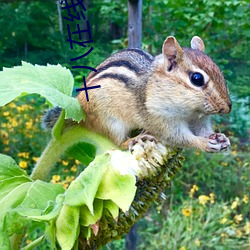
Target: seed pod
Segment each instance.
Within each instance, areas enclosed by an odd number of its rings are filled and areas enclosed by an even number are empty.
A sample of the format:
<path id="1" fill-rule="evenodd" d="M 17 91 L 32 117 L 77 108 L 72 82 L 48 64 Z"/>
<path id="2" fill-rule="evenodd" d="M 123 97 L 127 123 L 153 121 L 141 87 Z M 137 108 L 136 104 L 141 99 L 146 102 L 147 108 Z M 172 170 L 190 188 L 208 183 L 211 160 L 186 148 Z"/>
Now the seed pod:
<path id="1" fill-rule="evenodd" d="M 153 202 L 160 201 L 159 196 L 164 200 L 166 196 L 162 193 L 170 184 L 171 178 L 181 169 L 181 162 L 183 159 L 180 155 L 180 149 L 173 149 L 169 147 L 165 147 L 161 144 L 150 141 L 146 141 L 144 142 L 140 141 L 132 147 L 131 153 L 138 163 L 137 165 L 123 167 L 122 171 L 127 171 L 128 173 L 132 173 L 136 175 L 136 184 L 137 188 L 135 196 L 129 210 L 125 213 L 120 210 L 117 221 L 112 218 L 113 217 L 106 218 L 105 223 L 100 223 L 100 227 L 97 235 L 92 235 L 88 240 L 84 239 L 79 239 L 79 249 L 97 249 L 111 241 L 120 237 L 128 232 L 135 222 L 139 220 L 146 212 Z M 119 164 L 116 168 L 119 169 Z"/>

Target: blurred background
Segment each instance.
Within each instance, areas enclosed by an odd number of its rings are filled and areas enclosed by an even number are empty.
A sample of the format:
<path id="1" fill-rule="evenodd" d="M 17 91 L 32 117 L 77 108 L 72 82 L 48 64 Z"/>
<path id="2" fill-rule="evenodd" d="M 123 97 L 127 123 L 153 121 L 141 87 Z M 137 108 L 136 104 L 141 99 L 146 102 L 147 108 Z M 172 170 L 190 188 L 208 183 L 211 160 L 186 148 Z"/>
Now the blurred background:
<path id="1" fill-rule="evenodd" d="M 232 145 L 230 151 L 218 154 L 208 154 L 193 150 L 183 151 L 186 159 L 181 173 L 175 178 L 170 189 L 165 191 L 166 199 L 154 205 L 137 225 L 137 242 L 133 244 L 134 249 L 246 249 L 250 249 L 250 223 L 249 219 L 250 167 L 250 113 L 249 109 L 250 105 L 250 1 L 222 0 L 224 1 L 210 0 L 191 1 L 187 0 L 142 0 L 142 48 L 155 56 L 161 52 L 162 43 L 168 35 L 174 35 L 182 46 L 189 47 L 192 36 L 197 35 L 204 40 L 207 54 L 219 65 L 225 75 L 233 102 L 233 109 L 230 115 L 213 117 L 214 127 L 229 136 Z M 94 49 L 88 56 L 71 63 L 70 59 L 83 54 L 83 47 L 75 45 L 72 51 L 68 42 L 67 23 L 73 30 L 76 25 L 62 18 L 67 15 L 67 10 L 61 10 L 57 0 L 44 1 L 0 0 L 0 69 L 20 65 L 21 61 L 42 65 L 59 63 L 69 68 L 76 65 L 87 65 L 94 68 L 112 53 L 128 47 L 128 1 L 124 0 L 113 1 L 109 0 L 84 0 L 85 16 L 89 23 L 93 42 L 88 45 Z M 34 94 L 17 100 L 0 109 L 0 153 L 11 155 L 29 174 L 50 137 L 41 129 L 40 122 L 41 116 L 48 106 L 43 99 Z M 52 182 L 61 183 L 66 187 L 85 168 L 80 163 L 65 156 L 51 177 Z M 82 85 L 82 77 L 91 72 L 86 69 L 72 69 L 76 87 Z M 125 239 L 108 244 L 104 249 L 125 249 Z M 25 241 L 32 241 L 32 233 L 35 239 L 40 231 L 34 229 Z M 78 22 L 82 28 L 86 27 L 86 22 Z M 46 245 L 42 249 L 48 249 Z"/>

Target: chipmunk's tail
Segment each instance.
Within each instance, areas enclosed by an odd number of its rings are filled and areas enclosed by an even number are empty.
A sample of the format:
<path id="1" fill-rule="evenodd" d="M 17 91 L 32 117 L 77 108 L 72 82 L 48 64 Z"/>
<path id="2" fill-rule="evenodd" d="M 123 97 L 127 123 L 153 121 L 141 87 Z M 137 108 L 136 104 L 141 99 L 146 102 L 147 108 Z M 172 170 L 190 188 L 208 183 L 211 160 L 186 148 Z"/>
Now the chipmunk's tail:
<path id="1" fill-rule="evenodd" d="M 56 107 L 49 109 L 45 111 L 44 115 L 41 120 L 42 128 L 46 130 L 52 130 L 52 129 L 57 121 L 61 113 L 61 109 L 62 110 L 60 107 L 56 106 Z"/>

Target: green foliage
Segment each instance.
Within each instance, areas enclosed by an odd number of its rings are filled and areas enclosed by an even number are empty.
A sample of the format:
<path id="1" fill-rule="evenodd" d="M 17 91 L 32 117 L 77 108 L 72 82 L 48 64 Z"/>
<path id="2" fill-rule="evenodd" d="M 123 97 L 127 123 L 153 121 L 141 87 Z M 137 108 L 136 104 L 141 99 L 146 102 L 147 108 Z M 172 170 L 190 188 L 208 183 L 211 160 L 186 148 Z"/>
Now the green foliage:
<path id="1" fill-rule="evenodd" d="M 1 249 L 10 249 L 9 237 L 15 233 L 21 233 L 24 227 L 31 222 L 25 217 L 30 214 L 36 215 L 41 213 L 47 206 L 50 201 L 54 200 L 56 196 L 64 191 L 61 185 L 46 183 L 39 181 L 32 182 L 25 172 L 21 170 L 13 160 L 12 158 L 2 154 L 0 155 L 1 161 L 0 167 L 1 179 L 0 183 L 1 189 L 1 194 L 0 201 L 2 205 L 0 215 L 0 224 L 1 236 L 0 241 L 1 245 Z"/>
<path id="2" fill-rule="evenodd" d="M 146 217 L 146 221 L 149 226 L 144 225 L 145 229 L 140 232 L 142 238 L 137 249 L 150 249 L 148 250 L 164 249 L 168 250 L 175 249 L 231 249 L 248 249 L 249 245 L 248 238 L 250 226 L 248 219 L 244 216 L 246 215 L 247 204 L 238 199 L 231 204 L 216 201 L 210 197 L 205 195 L 201 195 L 197 198 L 186 198 L 182 205 L 180 205 L 176 210 L 168 210 L 164 213 L 155 213 L 150 217 Z"/>
<path id="3" fill-rule="evenodd" d="M 247 227 L 249 237 L 249 226 L 244 218 L 249 215 L 246 206 L 243 201 L 245 195 L 249 193 L 249 133 L 249 97 L 250 93 L 249 56 L 250 39 L 249 14 L 249 1 L 227 1 L 205 0 L 201 1 L 143 0 L 143 48 L 154 54 L 160 53 L 163 40 L 169 35 L 175 35 L 182 45 L 188 45 L 193 34 L 203 37 L 206 47 L 206 51 L 218 64 L 225 74 L 233 100 L 233 111 L 228 117 L 216 117 L 216 124 L 221 124 L 217 127 L 231 135 L 232 151 L 224 154 L 212 155 L 189 151 L 186 155 L 186 160 L 183 173 L 174 181 L 172 191 L 166 194 L 170 205 L 165 203 L 160 214 L 153 209 L 141 223 L 140 232 L 146 232 L 140 235 L 140 248 L 154 249 L 165 248 L 174 249 L 178 246 L 195 248 L 214 248 L 217 244 L 219 249 L 228 249 L 232 247 L 243 249 L 246 242 Z M 66 21 L 63 19 L 64 33 L 63 37 L 59 32 L 58 17 L 56 4 L 49 1 L 4 1 L 0 6 L 0 67 L 19 65 L 21 60 L 44 65 L 48 63 L 55 64 L 59 63 L 70 68 L 73 64 L 69 59 L 83 54 L 83 48 L 75 45 L 73 51 L 66 41 L 67 37 Z M 34 95 L 24 97 L 1 108 L 0 137 L 0 152 L 11 154 L 21 168 L 25 169 L 29 173 L 37 161 L 47 137 L 46 133 L 40 131 L 39 121 L 43 111 L 48 107 L 44 105 L 44 100 Z M 94 67 L 114 51 L 127 47 L 127 1 L 94 0 L 89 2 L 86 14 L 91 26 L 92 36 L 94 40 L 92 53 L 81 61 L 76 61 L 76 65 L 86 65 Z M 66 188 L 77 175 L 81 173 L 85 166 L 79 162 L 66 157 L 58 162 L 51 178 L 53 183 L 59 183 Z M 204 206 L 200 205 L 198 200 L 191 199 L 187 195 L 195 183 L 199 188 L 199 195 L 215 193 L 216 203 Z M 40 236 L 44 233 L 44 227 L 37 229 L 39 225 L 34 222 L 29 229 L 29 240 L 43 240 Z M 83 157 L 80 142 L 78 154 L 82 156 L 77 159 L 88 164 L 96 152 L 94 148 Z M 89 71 L 73 70 L 73 74 L 78 87 L 82 84 L 82 76 L 86 76 Z M 16 178 L 13 183 L 5 182 L 4 188 L 11 188 L 22 183 L 28 177 Z M 103 206 L 95 199 L 93 205 L 97 212 L 94 220 L 99 217 Z M 124 240 L 109 245 L 107 249 L 120 249 L 124 247 Z M 45 232 L 52 243 L 56 235 L 52 226 Z M 182 209 L 192 206 L 193 217 L 188 217 L 182 214 Z M 234 219 L 234 215 L 243 214 L 243 221 L 238 224 Z M 217 221 L 227 212 L 227 222 L 223 224 Z M 116 208 L 112 209 L 112 204 L 106 204 L 114 217 L 117 213 Z M 17 214 L 11 214 L 12 221 L 17 217 L 17 222 L 24 223 Z M 86 206 L 80 211 L 80 217 L 83 213 L 91 215 Z M 238 204 L 237 209 L 230 209 L 234 201 Z M 85 219 L 81 217 L 82 225 L 86 225 Z M 73 146 L 69 156 L 75 149 L 79 146 Z M 74 24 L 70 24 L 71 29 L 75 29 Z M 15 81 L 15 85 L 19 85 L 19 81 Z M 228 209 L 222 210 L 226 204 Z M 207 236 L 203 227 L 207 229 Z M 87 230 L 86 235 L 91 234 Z"/>
<path id="4" fill-rule="evenodd" d="M 0 75 L 1 79 L 0 88 L 0 105 L 2 106 L 8 103 L 17 97 L 21 95 L 36 93 L 46 98 L 47 98 L 48 102 L 56 106 L 62 107 L 66 112 L 65 119 L 70 117 L 74 120 L 79 121 L 83 119 L 83 112 L 81 107 L 77 99 L 71 97 L 72 94 L 74 81 L 70 71 L 60 65 L 55 66 L 49 65 L 47 67 L 38 65 L 34 66 L 30 64 L 23 62 L 22 66 L 18 66 L 11 69 L 4 68 Z M 19 85 L 15 84 L 20 81 Z M 9 88 L 5 88 L 7 84 Z"/>

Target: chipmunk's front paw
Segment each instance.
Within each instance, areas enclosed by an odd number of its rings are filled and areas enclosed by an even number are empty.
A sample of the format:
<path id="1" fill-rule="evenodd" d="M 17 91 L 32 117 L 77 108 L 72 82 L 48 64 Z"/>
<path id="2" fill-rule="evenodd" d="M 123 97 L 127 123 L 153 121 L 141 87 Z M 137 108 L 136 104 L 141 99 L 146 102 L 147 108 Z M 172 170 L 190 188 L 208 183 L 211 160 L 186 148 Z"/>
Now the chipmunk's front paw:
<path id="1" fill-rule="evenodd" d="M 210 152 L 218 152 L 227 150 L 230 146 L 230 142 L 229 140 L 224 134 L 220 133 L 213 133 L 215 134 L 211 134 L 208 139 L 208 147 L 207 151 Z"/>

